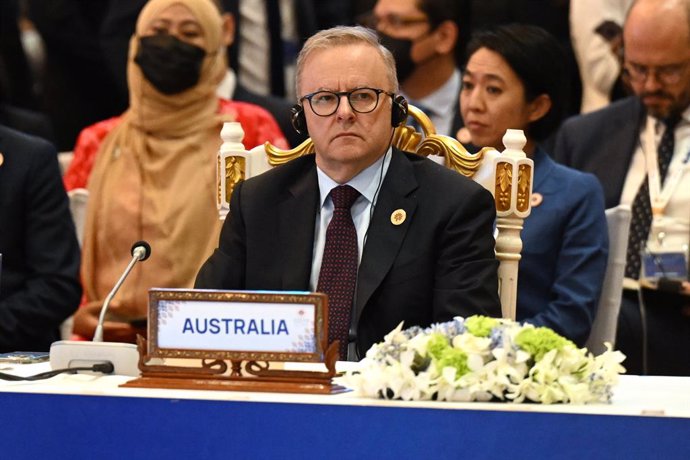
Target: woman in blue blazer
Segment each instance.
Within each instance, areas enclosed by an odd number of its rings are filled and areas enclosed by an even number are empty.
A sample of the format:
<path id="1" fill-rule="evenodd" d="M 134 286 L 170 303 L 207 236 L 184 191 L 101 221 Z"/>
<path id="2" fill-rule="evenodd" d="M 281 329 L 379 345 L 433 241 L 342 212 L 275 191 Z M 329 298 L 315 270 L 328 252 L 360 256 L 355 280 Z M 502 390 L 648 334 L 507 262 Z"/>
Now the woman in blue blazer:
<path id="1" fill-rule="evenodd" d="M 458 133 L 459 139 L 478 146 L 490 146 L 502 151 L 502 137 L 507 129 L 522 129 L 527 137 L 525 152 L 535 163 L 531 214 L 525 221 L 522 233 L 523 247 L 518 276 L 517 319 L 541 326 L 547 326 L 582 346 L 588 338 L 595 315 L 607 261 L 608 243 L 603 194 L 598 181 L 593 175 L 580 172 L 555 163 L 539 145 L 553 133 L 562 119 L 566 89 L 562 52 L 556 39 L 538 27 L 514 24 L 480 32 L 468 44 L 467 61 L 459 103 L 466 127 Z"/>

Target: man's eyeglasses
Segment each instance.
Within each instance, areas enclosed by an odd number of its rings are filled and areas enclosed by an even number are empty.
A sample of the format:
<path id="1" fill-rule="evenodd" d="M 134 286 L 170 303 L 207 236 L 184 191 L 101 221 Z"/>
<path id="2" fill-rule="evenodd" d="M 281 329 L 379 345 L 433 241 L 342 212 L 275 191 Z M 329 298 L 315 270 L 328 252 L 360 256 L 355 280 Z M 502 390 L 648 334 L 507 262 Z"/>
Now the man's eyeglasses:
<path id="1" fill-rule="evenodd" d="M 372 12 L 369 12 L 357 18 L 358 24 L 373 29 L 382 29 L 395 30 L 416 24 L 425 23 L 429 22 L 429 18 L 426 16 L 402 16 L 395 14 L 390 14 L 379 17 Z"/>
<path id="2" fill-rule="evenodd" d="M 370 113 L 378 106 L 380 94 L 385 94 L 394 98 L 394 94 L 381 89 L 369 88 L 357 88 L 350 91 L 332 92 L 334 91 L 319 91 L 308 94 L 299 99 L 300 103 L 307 99 L 312 110 L 316 115 L 324 117 L 329 116 L 337 111 L 342 97 L 346 96 L 352 110 L 359 113 Z"/>
<path id="3" fill-rule="evenodd" d="M 678 83 L 681 79 L 687 67 L 688 61 L 687 59 L 685 62 L 660 66 L 656 67 L 652 66 L 647 66 L 631 63 L 626 63 L 624 67 L 624 71 L 631 81 L 638 83 L 643 83 L 653 74 L 657 81 L 665 85 L 673 85 Z"/>

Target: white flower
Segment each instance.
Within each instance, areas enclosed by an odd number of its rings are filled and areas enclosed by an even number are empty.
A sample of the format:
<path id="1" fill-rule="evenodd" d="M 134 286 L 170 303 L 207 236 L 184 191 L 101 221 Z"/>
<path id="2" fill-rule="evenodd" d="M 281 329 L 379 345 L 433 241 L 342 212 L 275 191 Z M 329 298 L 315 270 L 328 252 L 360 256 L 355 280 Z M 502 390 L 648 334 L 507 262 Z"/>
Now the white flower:
<path id="1" fill-rule="evenodd" d="M 516 339 L 524 329 L 534 329 L 533 325 L 525 325 L 499 318 L 488 337 L 477 337 L 466 331 L 461 317 L 449 323 L 438 324 L 424 330 L 419 327 L 404 331 L 401 324 L 384 337 L 384 341 L 372 346 L 356 372 L 349 372 L 335 379 L 335 383 L 351 388 L 360 396 L 409 400 L 488 401 L 494 399 L 518 402 L 529 401 L 544 403 L 571 403 L 610 402 L 613 388 L 624 369 L 621 365 L 626 356 L 607 345 L 607 350 L 595 358 L 583 348 L 579 349 L 568 342 L 542 338 L 539 331 L 531 331 L 530 349 L 541 357 L 537 362 L 530 352 L 517 346 Z M 440 334 L 451 340 L 445 345 L 438 337 L 434 340 L 433 353 L 429 353 L 429 344 L 435 334 Z M 544 343 L 555 348 L 544 351 Z"/>

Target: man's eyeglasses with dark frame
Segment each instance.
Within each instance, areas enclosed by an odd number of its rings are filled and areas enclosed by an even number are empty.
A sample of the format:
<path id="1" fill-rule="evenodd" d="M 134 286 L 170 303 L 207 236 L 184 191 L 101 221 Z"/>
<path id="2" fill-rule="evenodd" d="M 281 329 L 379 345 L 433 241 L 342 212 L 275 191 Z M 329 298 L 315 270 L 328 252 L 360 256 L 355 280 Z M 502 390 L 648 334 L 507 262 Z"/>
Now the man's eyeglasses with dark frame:
<path id="1" fill-rule="evenodd" d="M 624 66 L 624 71 L 631 81 L 637 83 L 643 83 L 653 74 L 657 81 L 665 85 L 672 85 L 677 84 L 681 80 L 690 60 L 679 63 L 657 66 L 646 66 L 634 63 L 626 62 Z"/>
<path id="2" fill-rule="evenodd" d="M 379 17 L 374 14 L 372 10 L 359 16 L 356 20 L 358 24 L 375 30 L 388 29 L 396 30 L 417 24 L 425 23 L 429 23 L 429 17 L 425 16 L 402 16 L 395 14 L 390 14 Z"/>
<path id="3" fill-rule="evenodd" d="M 378 105 L 381 93 L 393 98 L 395 94 L 382 89 L 363 87 L 347 91 L 342 91 L 338 92 L 322 90 L 311 93 L 304 96 L 299 99 L 300 104 L 307 100 L 311 109 L 317 116 L 326 117 L 332 115 L 338 110 L 342 97 L 346 96 L 349 104 L 353 111 L 359 113 L 369 113 L 375 110 Z"/>

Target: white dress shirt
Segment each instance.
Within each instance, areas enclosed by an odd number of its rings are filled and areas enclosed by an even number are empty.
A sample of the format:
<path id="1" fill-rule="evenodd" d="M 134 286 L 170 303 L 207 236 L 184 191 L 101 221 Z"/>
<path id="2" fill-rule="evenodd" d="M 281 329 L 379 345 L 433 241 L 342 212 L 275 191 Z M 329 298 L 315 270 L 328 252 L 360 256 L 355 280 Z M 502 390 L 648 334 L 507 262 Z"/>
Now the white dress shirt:
<path id="1" fill-rule="evenodd" d="M 450 78 L 437 90 L 424 98 L 417 100 L 410 99 L 403 93 L 409 103 L 421 109 L 423 107 L 434 125 L 438 134 L 448 135 L 455 138 L 455 132 L 451 132 L 454 118 L 457 110 L 461 85 L 461 72 L 456 68 Z"/>
<path id="2" fill-rule="evenodd" d="M 317 166 L 317 172 L 320 196 L 320 208 L 315 220 L 315 232 L 311 273 L 310 280 L 310 290 L 314 292 L 317 288 L 325 244 L 327 227 L 333 215 L 334 206 L 329 194 L 332 189 L 340 185 L 349 185 L 356 189 L 360 194 L 351 208 L 351 215 L 357 232 L 358 248 L 358 263 L 361 262 L 362 254 L 366 239 L 366 235 L 382 183 L 385 178 L 392 156 L 392 150 L 390 147 L 385 155 L 345 184 L 340 184 L 334 181 Z"/>
<path id="3" fill-rule="evenodd" d="M 661 227 L 656 227 L 660 221 L 656 220 L 650 233 L 648 241 L 648 248 L 653 251 L 683 251 L 687 254 L 690 237 L 690 106 L 682 113 L 682 118 L 675 129 L 675 136 L 674 153 L 666 177 L 664 187 L 673 186 L 673 192 L 664 210 L 661 222 Z M 647 134 L 646 123 L 641 130 L 638 145 L 631 161 L 621 197 L 621 203 L 631 205 L 639 188 L 646 176 L 644 148 Z M 655 127 L 654 140 L 654 146 L 658 145 L 665 129 L 664 124 L 655 120 L 651 125 Z M 675 174 L 680 174 L 678 182 L 674 185 L 672 179 Z M 664 235 L 659 235 L 662 228 Z M 656 147 L 654 153 L 656 157 Z"/>

